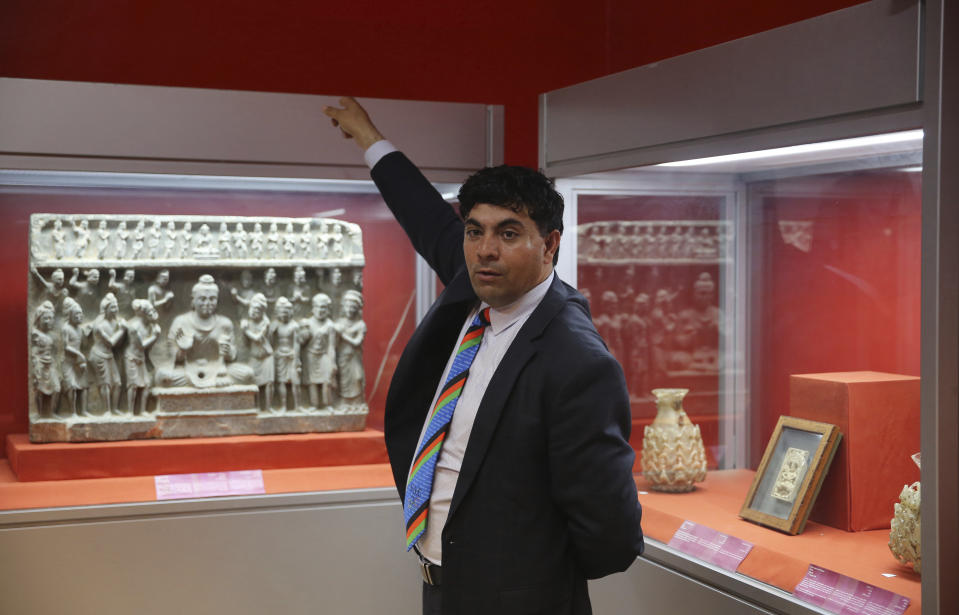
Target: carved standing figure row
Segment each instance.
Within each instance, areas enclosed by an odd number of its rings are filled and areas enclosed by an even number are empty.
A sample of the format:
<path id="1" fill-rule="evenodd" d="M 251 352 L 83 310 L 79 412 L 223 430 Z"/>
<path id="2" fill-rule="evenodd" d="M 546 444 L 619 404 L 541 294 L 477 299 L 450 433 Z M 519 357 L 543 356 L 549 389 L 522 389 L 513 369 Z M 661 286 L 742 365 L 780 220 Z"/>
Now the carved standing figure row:
<path id="1" fill-rule="evenodd" d="M 55 270 L 48 281 L 34 268 L 33 273 L 43 285 L 43 299 L 33 314 L 31 336 L 31 370 L 37 410 L 41 417 L 55 417 L 63 394 L 70 416 L 91 417 L 87 391 L 94 386 L 100 399 L 100 416 L 129 414 L 146 415 L 151 387 L 208 389 L 239 384 L 255 384 L 258 388 L 258 407 L 261 412 L 273 412 L 273 391 L 279 388 L 280 410 L 302 408 L 300 387 L 306 385 L 311 409 L 331 407 L 335 394 L 344 403 L 361 403 L 365 385 L 361 353 L 367 325 L 360 318 L 363 301 L 361 293 L 351 288 L 343 291 L 340 319 L 332 320 L 332 299 L 323 291 L 310 296 L 303 267 L 294 270 L 291 299 L 275 293 L 276 271 L 269 267 L 264 276 L 265 289 L 273 295 L 273 321 L 267 316 L 271 302 L 263 292 L 246 293 L 252 288 L 231 289 L 231 296 L 249 311 L 239 326 L 245 348 L 245 363 L 237 360 L 239 355 L 233 320 L 217 312 L 220 288 L 212 275 L 202 274 L 191 289 L 190 310 L 174 316 L 164 337 L 174 352 L 154 360 L 155 374 L 149 368 L 151 348 L 161 339 L 160 309 L 168 309 L 174 300 L 169 270 L 160 270 L 144 298 L 137 298 L 134 286 L 135 272 L 130 268 L 119 281 L 114 270 L 109 273 L 108 292 L 99 300 L 97 318 L 86 324 L 81 299 L 96 295 L 97 269 L 88 270 L 85 281 L 79 281 L 76 271 L 70 283 L 78 297 L 70 297 L 62 270 Z M 294 301 L 312 305 L 310 317 L 294 319 Z M 252 273 L 246 269 L 241 275 L 241 285 L 251 287 Z M 126 410 L 119 409 L 123 384 L 126 388 Z M 128 304 L 131 317 L 121 317 L 121 304 Z M 339 271 L 330 276 L 335 285 L 342 283 Z M 63 317 L 58 331 L 54 329 L 58 310 Z"/>

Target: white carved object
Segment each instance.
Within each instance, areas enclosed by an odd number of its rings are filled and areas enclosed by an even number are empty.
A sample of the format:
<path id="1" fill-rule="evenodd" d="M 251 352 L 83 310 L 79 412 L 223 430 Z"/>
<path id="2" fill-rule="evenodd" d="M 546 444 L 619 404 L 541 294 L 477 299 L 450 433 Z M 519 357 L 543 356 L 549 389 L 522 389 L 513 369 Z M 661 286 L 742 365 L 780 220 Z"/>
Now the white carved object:
<path id="1" fill-rule="evenodd" d="M 707 465 L 705 451 L 699 426 L 692 424 L 682 406 L 683 399 L 690 390 L 677 388 L 662 388 L 652 390 L 657 402 L 657 415 L 652 424 L 645 428 L 641 458 L 644 476 L 653 490 L 669 492 L 687 492 L 694 490 L 694 483 L 705 480 Z"/>
<path id="2" fill-rule="evenodd" d="M 894 516 L 891 521 L 889 548 L 898 561 L 904 564 L 911 564 L 916 572 L 921 574 L 921 482 L 916 482 L 911 485 L 904 485 L 900 495 L 900 501 L 894 505 Z M 918 452 L 912 457 L 916 464 L 920 466 L 920 457 Z"/>
<path id="3" fill-rule="evenodd" d="M 788 503 L 793 503 L 804 478 L 808 463 L 809 451 L 799 448 L 789 447 L 784 456 L 775 480 L 772 490 L 772 497 Z"/>

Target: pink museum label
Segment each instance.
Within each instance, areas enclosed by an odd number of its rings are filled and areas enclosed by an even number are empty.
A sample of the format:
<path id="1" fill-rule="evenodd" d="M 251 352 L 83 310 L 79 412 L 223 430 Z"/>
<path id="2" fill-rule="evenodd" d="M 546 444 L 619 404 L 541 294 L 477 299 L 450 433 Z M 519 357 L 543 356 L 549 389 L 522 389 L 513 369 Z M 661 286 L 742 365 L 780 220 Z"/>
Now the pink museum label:
<path id="1" fill-rule="evenodd" d="M 804 601 L 840 615 L 901 615 L 910 604 L 911 599 L 814 565 L 810 565 L 806 575 L 793 591 L 794 596 Z"/>
<path id="2" fill-rule="evenodd" d="M 265 493 L 262 470 L 166 475 L 155 476 L 156 496 L 158 500 L 193 498 L 201 498 L 223 496 L 261 494 Z"/>
<path id="3" fill-rule="evenodd" d="M 713 564 L 731 572 L 735 571 L 752 548 L 753 544 L 724 534 L 713 529 L 687 520 L 682 525 L 676 532 L 669 542 L 669 546 L 689 555 Z"/>

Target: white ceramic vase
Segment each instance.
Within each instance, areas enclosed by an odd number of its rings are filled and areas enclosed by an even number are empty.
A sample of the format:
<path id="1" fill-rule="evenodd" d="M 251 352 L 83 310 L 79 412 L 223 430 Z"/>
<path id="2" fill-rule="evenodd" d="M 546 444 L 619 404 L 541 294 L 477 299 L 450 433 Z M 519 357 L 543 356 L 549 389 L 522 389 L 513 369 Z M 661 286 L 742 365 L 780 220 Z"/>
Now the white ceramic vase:
<path id="1" fill-rule="evenodd" d="M 694 490 L 694 482 L 702 482 L 705 478 L 707 465 L 704 447 L 699 427 L 691 423 L 681 403 L 690 389 L 662 388 L 653 390 L 657 405 L 657 415 L 652 424 L 645 428 L 641 458 L 644 476 L 653 490 L 669 492 L 686 492 Z"/>

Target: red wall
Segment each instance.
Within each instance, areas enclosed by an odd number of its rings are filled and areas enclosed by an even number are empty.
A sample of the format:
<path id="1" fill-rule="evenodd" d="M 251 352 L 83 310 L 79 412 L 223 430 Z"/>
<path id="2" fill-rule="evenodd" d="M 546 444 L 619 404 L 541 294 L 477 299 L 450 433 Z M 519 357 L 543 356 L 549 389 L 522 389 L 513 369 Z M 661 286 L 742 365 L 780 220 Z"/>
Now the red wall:
<path id="1" fill-rule="evenodd" d="M 752 0 L 691 0 L 680 3 L 622 0 L 586 3 L 581 0 L 423 0 L 408 3 L 366 0 L 338 3 L 301 0 L 205 0 L 201 2 L 181 0 L 95 0 L 5 0 L 0 3 L 0 77 L 12 77 L 357 96 L 503 104 L 506 108 L 506 162 L 535 166 L 537 162 L 537 94 L 854 5 L 860 0 L 808 0 L 804 2 L 756 2 Z"/>
<path id="2" fill-rule="evenodd" d="M 875 371 L 920 376 L 921 207 L 920 174 L 892 171 L 817 176 L 764 186 L 768 196 L 752 204 L 761 208 L 761 218 L 754 231 L 762 246 L 750 256 L 756 268 L 751 277 L 760 282 L 754 293 L 760 316 L 751 324 L 752 353 L 751 396 L 759 420 L 752 431 L 751 454 L 753 467 L 757 466 L 780 414 L 789 414 L 789 375 L 794 374 L 851 371 Z M 784 242 L 778 221 L 813 221 L 812 242 L 808 253 Z"/>

